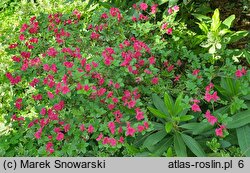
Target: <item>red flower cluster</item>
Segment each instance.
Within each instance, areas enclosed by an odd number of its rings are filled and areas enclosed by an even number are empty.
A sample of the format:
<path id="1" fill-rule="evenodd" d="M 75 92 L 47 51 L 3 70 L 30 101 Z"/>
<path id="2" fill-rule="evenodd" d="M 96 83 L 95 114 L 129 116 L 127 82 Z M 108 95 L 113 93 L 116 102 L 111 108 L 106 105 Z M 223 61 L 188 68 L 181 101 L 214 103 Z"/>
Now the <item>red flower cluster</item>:
<path id="1" fill-rule="evenodd" d="M 94 56 L 101 58 L 99 59 L 82 57 L 87 55 L 76 45 L 82 41 L 68 28 L 76 27 L 82 15 L 77 11 L 74 11 L 71 17 L 66 18 L 61 14 L 52 14 L 48 16 L 48 25 L 46 31 L 50 38 L 55 38 L 55 42 L 42 49 L 34 49 L 36 45 L 39 41 L 43 41 L 38 32 L 43 30 L 39 26 L 36 18 L 32 18 L 29 25 L 25 23 L 21 29 L 21 33 L 19 37 L 19 42 L 9 45 L 11 49 L 21 48 L 22 52 L 18 50 L 16 55 L 12 57 L 13 60 L 20 69 L 24 79 L 35 92 L 27 96 L 33 100 L 34 106 L 38 108 L 39 113 L 38 117 L 32 117 L 28 124 L 28 129 L 35 130 L 34 137 L 39 140 L 43 140 L 42 136 L 47 136 L 49 140 L 46 145 L 46 151 L 51 154 L 59 147 L 53 143 L 58 143 L 67 139 L 71 139 L 74 134 L 70 133 L 71 129 L 78 129 L 82 136 L 78 137 L 87 141 L 94 138 L 100 144 L 115 147 L 119 144 L 123 144 L 125 140 L 124 136 L 133 136 L 138 133 L 141 133 L 149 128 L 146 115 L 139 105 L 140 94 L 138 88 L 129 87 L 130 83 L 140 83 L 146 80 L 151 80 L 152 84 L 157 84 L 159 80 L 155 73 L 150 69 L 154 69 L 157 60 L 152 54 L 147 44 L 133 37 L 125 40 L 118 45 L 102 47 L 102 53 L 95 52 Z M 68 115 L 68 112 L 81 106 L 85 106 L 88 103 L 94 104 L 97 110 L 104 110 L 104 115 L 96 115 L 96 121 L 99 123 L 92 123 L 93 115 L 90 119 L 88 107 L 78 115 L 77 119 L 83 122 L 76 121 L 72 114 Z M 106 22 L 93 27 L 93 25 L 89 25 L 89 42 L 99 39 L 103 29 L 110 27 Z M 122 17 L 120 10 L 116 8 L 111 8 L 109 14 L 103 13 L 100 18 L 101 22 L 108 20 L 117 20 L 112 17 L 115 17 L 121 22 Z M 109 72 L 107 68 L 119 70 L 123 71 L 125 78 L 121 79 L 114 78 L 114 74 Z M 6 73 L 7 77 L 13 85 L 21 82 L 21 76 L 13 77 L 11 73 Z M 15 104 L 16 109 L 19 110 L 25 107 L 20 97 Z M 141 4 L 142 10 L 148 10 L 147 4 Z M 76 98 L 77 94 L 82 94 L 75 100 L 70 100 L 71 95 Z M 130 109 L 133 115 L 126 113 L 125 109 Z M 152 9 L 152 13 L 156 11 L 157 4 Z M 77 38 L 76 43 L 71 43 L 74 38 Z M 14 117 L 13 120 L 20 121 L 21 119 Z M 133 80 L 127 81 L 128 76 Z M 100 131 L 100 126 L 105 129 Z M 30 73 L 31 69 L 33 74 Z"/>

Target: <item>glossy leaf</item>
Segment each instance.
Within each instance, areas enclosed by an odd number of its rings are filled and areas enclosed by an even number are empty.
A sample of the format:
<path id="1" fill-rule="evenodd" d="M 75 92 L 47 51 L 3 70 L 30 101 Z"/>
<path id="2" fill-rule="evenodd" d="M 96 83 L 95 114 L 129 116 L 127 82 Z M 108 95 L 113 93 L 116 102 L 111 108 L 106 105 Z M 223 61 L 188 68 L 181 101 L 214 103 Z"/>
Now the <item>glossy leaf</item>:
<path id="1" fill-rule="evenodd" d="M 180 116 L 180 120 L 181 122 L 186 121 L 192 120 L 194 117 L 193 115 L 183 115 L 185 116 Z"/>
<path id="2" fill-rule="evenodd" d="M 167 133 L 170 133 L 173 127 L 173 126 L 172 122 L 167 122 L 165 125 L 165 129 Z"/>
<path id="3" fill-rule="evenodd" d="M 186 157 L 187 155 L 186 146 L 180 134 L 179 133 L 175 133 L 174 138 L 174 148 L 176 153 L 178 157 Z"/>
<path id="4" fill-rule="evenodd" d="M 163 113 L 167 115 L 169 114 L 167 109 L 163 101 L 158 95 L 154 94 L 152 96 L 153 102 L 156 108 Z"/>
<path id="5" fill-rule="evenodd" d="M 165 93 L 164 96 L 164 101 L 168 111 L 171 116 L 173 116 L 174 110 L 173 111 L 174 107 L 174 103 L 173 100 L 169 94 L 167 93 Z"/>
<path id="6" fill-rule="evenodd" d="M 183 93 L 180 93 L 177 98 L 174 105 L 173 110 L 173 115 L 176 116 L 183 111 L 183 107 L 182 103 L 183 97 Z"/>
<path id="7" fill-rule="evenodd" d="M 250 123 L 250 108 L 249 110 L 243 111 L 238 113 L 233 116 L 232 117 L 232 121 L 229 122 L 226 127 L 229 129 L 238 128 Z"/>
<path id="8" fill-rule="evenodd" d="M 167 115 L 166 115 L 160 111 L 151 107 L 148 107 L 148 110 L 156 116 L 156 117 L 166 119 L 167 117 Z"/>
<path id="9" fill-rule="evenodd" d="M 228 17 L 223 21 L 223 24 L 227 26 L 228 29 L 231 27 L 233 20 L 234 22 L 235 16 L 236 15 L 232 15 Z"/>
<path id="10" fill-rule="evenodd" d="M 218 31 L 216 30 L 220 27 L 221 21 L 220 20 L 220 16 L 219 9 L 216 9 L 214 12 L 213 16 L 212 16 L 211 31 Z"/>
<path id="11" fill-rule="evenodd" d="M 206 156 L 204 151 L 198 142 L 193 138 L 192 137 L 185 134 L 181 134 L 181 135 L 183 139 L 183 140 L 188 147 L 196 156 L 200 157 L 204 157 Z"/>
<path id="12" fill-rule="evenodd" d="M 249 136 L 250 132 L 250 126 L 248 125 L 246 125 L 242 127 L 236 129 L 238 140 L 239 145 L 241 150 L 243 154 L 243 155 L 247 155 L 245 156 L 250 157 L 250 134 Z"/>
<path id="13" fill-rule="evenodd" d="M 167 134 L 165 130 L 161 130 L 163 131 L 159 131 L 155 133 L 154 133 L 151 135 L 144 141 L 143 146 L 147 147 L 147 148 L 156 144 L 162 140 L 163 138 L 167 136 Z"/>

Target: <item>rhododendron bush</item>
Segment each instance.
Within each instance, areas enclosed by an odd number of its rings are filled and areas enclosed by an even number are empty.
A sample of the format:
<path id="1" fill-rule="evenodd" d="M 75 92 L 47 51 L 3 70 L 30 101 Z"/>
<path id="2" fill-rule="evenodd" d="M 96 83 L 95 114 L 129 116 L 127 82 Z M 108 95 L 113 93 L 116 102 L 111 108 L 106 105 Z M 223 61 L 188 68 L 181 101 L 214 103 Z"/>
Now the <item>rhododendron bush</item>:
<path id="1" fill-rule="evenodd" d="M 159 10 L 156 3 L 149 4 L 142 2 L 133 5 L 130 11 L 122 11 L 118 8 L 112 7 L 108 10 L 101 8 L 92 16 L 92 20 L 87 23 L 79 10 L 75 10 L 70 14 L 57 13 L 34 16 L 20 26 L 16 42 L 10 44 L 8 51 L 12 56 L 13 64 L 10 71 L 5 74 L 14 93 L 12 105 L 13 109 L 6 118 L 7 122 L 16 133 L 20 133 L 19 138 L 26 139 L 19 145 L 27 145 L 26 149 L 31 151 L 22 151 L 18 155 L 41 156 L 113 156 L 136 155 L 142 153 L 149 155 L 185 156 L 186 146 L 197 156 L 204 156 L 201 139 L 207 140 L 206 149 L 208 153 L 213 151 L 217 139 L 227 146 L 239 145 L 232 142 L 230 131 L 240 133 L 238 127 L 249 128 L 249 108 L 249 85 L 250 77 L 246 65 L 237 65 L 229 58 L 222 67 L 220 62 L 211 65 L 207 54 L 200 52 L 196 54 L 189 50 L 188 41 L 182 37 L 193 38 L 192 32 L 185 33 L 186 25 L 175 18 L 180 9 L 177 5 L 167 9 L 160 20 L 156 21 L 156 15 Z M 238 113 L 243 113 L 244 121 L 237 120 Z M 164 93 L 168 93 L 176 99 L 175 104 L 172 98 Z M 164 102 L 160 100 L 164 94 Z M 193 151 L 194 146 L 199 149 Z M 234 121 L 239 124 L 234 126 Z M 158 148 L 153 148 L 155 144 Z"/>

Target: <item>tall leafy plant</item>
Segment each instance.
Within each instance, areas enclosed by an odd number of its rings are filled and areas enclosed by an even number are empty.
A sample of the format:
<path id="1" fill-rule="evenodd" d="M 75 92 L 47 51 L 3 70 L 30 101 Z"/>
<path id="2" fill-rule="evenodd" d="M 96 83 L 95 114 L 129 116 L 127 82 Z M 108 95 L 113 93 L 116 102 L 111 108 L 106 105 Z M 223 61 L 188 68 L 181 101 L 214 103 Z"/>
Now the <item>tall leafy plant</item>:
<path id="1" fill-rule="evenodd" d="M 187 156 L 187 147 L 195 155 L 200 157 L 205 156 L 205 152 L 195 138 L 191 137 L 188 133 L 184 132 L 180 126 L 182 124 L 188 121 L 193 119 L 195 117 L 192 115 L 188 115 L 187 113 L 189 109 L 189 105 L 183 102 L 183 95 L 182 93 L 174 100 L 168 93 L 164 93 L 164 102 L 160 97 L 155 94 L 152 95 L 153 103 L 155 107 L 148 107 L 149 111 L 155 116 L 159 119 L 159 123 L 156 123 L 156 130 L 151 134 L 147 137 L 143 144 L 148 150 L 152 152 L 153 155 L 162 155 L 165 151 L 171 156 L 171 152 L 173 146 L 176 156 L 183 157 Z"/>

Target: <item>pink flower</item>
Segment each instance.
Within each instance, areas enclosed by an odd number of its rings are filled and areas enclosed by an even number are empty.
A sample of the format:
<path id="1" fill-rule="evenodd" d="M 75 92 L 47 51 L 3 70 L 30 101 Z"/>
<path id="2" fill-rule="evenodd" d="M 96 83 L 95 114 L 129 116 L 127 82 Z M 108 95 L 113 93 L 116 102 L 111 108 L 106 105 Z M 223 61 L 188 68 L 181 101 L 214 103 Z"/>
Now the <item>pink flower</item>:
<path id="1" fill-rule="evenodd" d="M 67 94 L 69 91 L 70 93 L 70 91 L 69 87 L 65 85 L 66 86 L 63 86 L 61 90 L 63 94 Z"/>
<path id="2" fill-rule="evenodd" d="M 98 141 L 102 140 L 103 136 L 103 134 L 101 132 L 100 135 L 95 139 Z"/>
<path id="3" fill-rule="evenodd" d="M 46 151 L 50 153 L 51 155 L 54 151 L 53 146 L 53 143 L 52 142 L 48 142 L 46 145 Z"/>
<path id="4" fill-rule="evenodd" d="M 36 95 L 34 95 L 32 96 L 34 100 L 42 100 L 42 95 L 40 94 Z"/>
<path id="5" fill-rule="evenodd" d="M 86 64 L 85 69 L 86 72 L 92 71 L 90 70 L 92 69 L 90 64 Z"/>
<path id="6" fill-rule="evenodd" d="M 173 9 L 171 8 L 169 8 L 168 11 L 169 14 L 172 14 L 173 13 Z"/>
<path id="7" fill-rule="evenodd" d="M 56 140 L 60 141 L 64 139 L 64 134 L 60 132 L 58 132 L 56 139 Z"/>
<path id="8" fill-rule="evenodd" d="M 177 77 L 176 75 L 174 80 L 175 82 L 180 80 L 181 75 L 177 75 Z"/>
<path id="9" fill-rule="evenodd" d="M 136 105 L 136 101 L 134 100 L 132 100 L 128 102 L 128 108 L 130 108 L 130 109 L 134 107 Z"/>
<path id="10" fill-rule="evenodd" d="M 168 72 L 170 72 L 174 69 L 174 65 L 170 65 L 167 69 Z"/>
<path id="11" fill-rule="evenodd" d="M 206 111 L 205 116 L 208 121 L 211 125 L 213 125 L 218 121 L 216 117 L 212 115 L 211 114 L 209 110 L 207 110 L 207 113 Z"/>
<path id="12" fill-rule="evenodd" d="M 53 48 L 49 48 L 47 52 L 48 56 L 55 57 L 58 53 L 55 48 L 51 47 Z"/>
<path id="13" fill-rule="evenodd" d="M 109 104 L 108 107 L 109 110 L 113 110 L 115 107 L 115 105 L 113 104 Z"/>
<path id="14" fill-rule="evenodd" d="M 134 16 L 132 16 L 132 21 L 136 22 L 137 20 L 138 19 Z M 123 48 L 122 45 L 119 47 Z"/>
<path id="15" fill-rule="evenodd" d="M 22 42 L 23 40 L 24 42 L 25 38 L 24 34 L 20 34 L 19 38 Z"/>
<path id="16" fill-rule="evenodd" d="M 212 98 L 210 93 L 208 92 L 206 92 L 204 98 L 207 102 L 210 102 Z"/>
<path id="17" fill-rule="evenodd" d="M 23 24 L 20 30 L 20 32 L 23 32 L 29 27 L 28 24 L 24 23 L 26 24 Z"/>
<path id="18" fill-rule="evenodd" d="M 198 73 L 201 71 L 198 69 L 193 70 L 193 73 L 191 73 L 195 76 L 199 74 Z"/>
<path id="19" fill-rule="evenodd" d="M 149 126 L 148 122 L 146 122 L 146 120 L 143 124 L 146 130 L 147 128 L 148 130 Z"/>
<path id="20" fill-rule="evenodd" d="M 72 68 L 74 64 L 72 63 L 74 62 L 64 62 L 64 66 L 68 68 Z"/>
<path id="21" fill-rule="evenodd" d="M 214 85 L 215 84 L 211 83 L 207 86 L 206 87 L 206 91 L 209 92 L 212 88 L 213 90 Z"/>
<path id="22" fill-rule="evenodd" d="M 133 136 L 136 131 L 135 129 L 131 127 L 129 123 L 128 122 L 127 127 L 126 136 Z"/>
<path id="23" fill-rule="evenodd" d="M 18 98 L 15 103 L 15 107 L 19 110 L 21 109 L 22 105 L 22 98 Z"/>
<path id="24" fill-rule="evenodd" d="M 177 5 L 176 4 L 173 8 L 174 11 L 179 11 L 179 6 Z"/>
<path id="25" fill-rule="evenodd" d="M 110 138 L 109 141 L 111 146 L 116 146 L 117 142 L 116 139 L 112 138 Z"/>
<path id="26" fill-rule="evenodd" d="M 226 127 L 223 125 L 219 125 L 220 127 L 215 129 L 216 136 L 223 137 L 223 131 Z"/>
<path id="27" fill-rule="evenodd" d="M 67 132 L 70 130 L 70 124 L 66 124 L 64 127 L 64 131 Z"/>
<path id="28" fill-rule="evenodd" d="M 216 102 L 219 98 L 217 95 L 217 91 L 215 92 L 211 95 L 211 98 Z"/>
<path id="29" fill-rule="evenodd" d="M 145 3 L 141 3 L 140 5 L 140 9 L 144 11 L 148 8 L 148 5 Z"/>
<path id="30" fill-rule="evenodd" d="M 247 70 L 243 68 L 241 70 L 239 69 L 235 72 L 235 76 L 238 78 L 239 78 L 246 74 L 247 72 Z"/>
<path id="31" fill-rule="evenodd" d="M 45 115 L 47 111 L 46 108 L 42 108 L 40 112 L 41 115 Z"/>
<path id="32" fill-rule="evenodd" d="M 115 83 L 114 86 L 117 90 L 118 89 L 120 88 L 120 84 L 119 83 Z"/>
<path id="33" fill-rule="evenodd" d="M 98 96 L 101 96 L 105 94 L 106 90 L 105 88 L 100 88 L 97 92 Z"/>
<path id="34" fill-rule="evenodd" d="M 26 63 L 24 63 L 21 68 L 22 71 L 26 71 L 28 68 L 28 64 Z"/>
<path id="35" fill-rule="evenodd" d="M 196 99 L 191 100 L 195 103 L 200 103 L 200 101 Z"/>
<path id="36" fill-rule="evenodd" d="M 247 71 L 245 68 L 241 68 L 243 69 L 241 71 L 243 75 L 246 75 Z"/>
<path id="37" fill-rule="evenodd" d="M 158 4 L 153 4 L 151 7 L 151 13 L 154 14 L 158 11 L 157 10 Z"/>
<path id="38" fill-rule="evenodd" d="M 113 122 L 109 122 L 108 125 L 109 131 L 110 129 L 111 134 L 114 134 L 115 132 L 115 123 Z"/>
<path id="39" fill-rule="evenodd" d="M 113 17 L 118 16 L 116 15 L 120 14 L 120 10 L 117 8 L 113 7 L 111 8 L 110 9 L 110 15 Z"/>
<path id="40" fill-rule="evenodd" d="M 167 28 L 168 24 L 166 23 L 164 23 L 161 28 L 163 30 L 165 30 Z"/>
<path id="41" fill-rule="evenodd" d="M 47 94 L 49 98 L 49 99 L 53 99 L 54 98 L 54 94 L 53 93 L 48 91 Z"/>
<path id="42" fill-rule="evenodd" d="M 139 125 L 137 126 L 138 132 L 142 132 L 145 128 L 143 125 Z"/>
<path id="43" fill-rule="evenodd" d="M 143 119 L 144 119 L 144 113 L 139 109 L 141 108 L 137 108 L 135 109 L 136 113 L 136 119 L 139 121 Z"/>
<path id="44" fill-rule="evenodd" d="M 40 128 L 34 135 L 36 139 L 40 139 L 41 137 L 42 132 L 42 128 Z"/>
<path id="45" fill-rule="evenodd" d="M 50 66 L 48 64 L 44 64 L 43 67 L 43 68 L 45 71 L 49 71 L 50 70 Z"/>
<path id="46" fill-rule="evenodd" d="M 88 129 L 88 133 L 93 133 L 94 131 L 94 127 L 91 125 L 89 125 Z"/>
<path id="47" fill-rule="evenodd" d="M 194 112 L 201 112 L 201 110 L 198 104 L 194 103 L 191 108 Z"/>
<path id="48" fill-rule="evenodd" d="M 159 80 L 159 78 L 155 77 L 151 80 L 151 83 L 155 85 L 158 84 Z"/>
<path id="49" fill-rule="evenodd" d="M 81 124 L 80 127 L 80 131 L 82 131 L 82 133 L 85 129 L 85 128 L 84 124 Z"/>
<path id="50" fill-rule="evenodd" d="M 212 100 L 216 102 L 219 98 L 217 95 L 217 92 L 215 92 L 212 94 L 210 94 L 207 90 L 204 97 L 204 99 L 208 102 L 210 102 Z"/>
<path id="51" fill-rule="evenodd" d="M 100 39 L 99 38 L 100 36 L 101 35 L 95 32 L 92 32 L 90 38 L 94 40 Z"/>
<path id="52" fill-rule="evenodd" d="M 149 64 L 155 64 L 155 58 L 153 56 L 149 58 Z"/>
<path id="53" fill-rule="evenodd" d="M 21 60 L 22 59 L 16 56 L 14 56 L 13 55 L 12 60 L 16 62 L 20 62 Z"/>
<path id="54" fill-rule="evenodd" d="M 87 91 L 90 89 L 89 85 L 84 85 L 83 88 L 86 92 Z"/>
<path id="55" fill-rule="evenodd" d="M 108 15 L 105 13 L 104 12 L 101 16 L 102 19 L 104 19 L 108 18 Z"/>
<path id="56" fill-rule="evenodd" d="M 172 30 L 172 28 L 168 28 L 166 32 L 168 35 L 172 35 L 173 28 Z"/>
<path id="57" fill-rule="evenodd" d="M 120 143 L 124 143 L 124 137 L 121 136 L 118 142 Z"/>
<path id="58" fill-rule="evenodd" d="M 102 142 L 103 145 L 111 143 L 110 142 L 110 141 L 108 137 L 104 137 L 103 141 Z"/>

